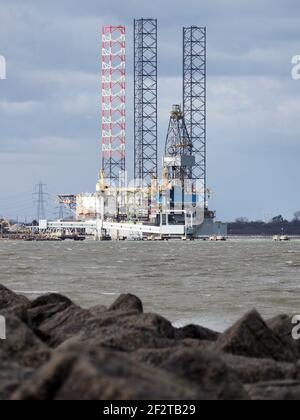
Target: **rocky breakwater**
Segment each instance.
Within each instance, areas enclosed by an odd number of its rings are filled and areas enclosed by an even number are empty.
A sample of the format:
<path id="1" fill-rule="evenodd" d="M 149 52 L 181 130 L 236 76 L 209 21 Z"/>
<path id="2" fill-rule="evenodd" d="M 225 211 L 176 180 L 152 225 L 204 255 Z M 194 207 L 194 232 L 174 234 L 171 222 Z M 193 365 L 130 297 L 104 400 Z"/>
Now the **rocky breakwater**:
<path id="1" fill-rule="evenodd" d="M 0 340 L 0 400 L 136 400 L 140 399 L 195 400 L 296 400 L 300 399 L 300 343 L 292 340 L 291 335 L 292 324 L 289 316 L 282 316 L 266 321 L 255 311 L 251 311 L 222 335 L 197 325 L 190 325 L 183 328 L 176 328 L 166 319 L 156 314 L 144 313 L 142 303 L 139 298 L 132 295 L 121 295 L 111 307 L 96 306 L 89 309 L 81 308 L 66 297 L 56 294 L 45 295 L 31 302 L 0 285 L 0 315 L 6 318 L 7 340 Z"/>

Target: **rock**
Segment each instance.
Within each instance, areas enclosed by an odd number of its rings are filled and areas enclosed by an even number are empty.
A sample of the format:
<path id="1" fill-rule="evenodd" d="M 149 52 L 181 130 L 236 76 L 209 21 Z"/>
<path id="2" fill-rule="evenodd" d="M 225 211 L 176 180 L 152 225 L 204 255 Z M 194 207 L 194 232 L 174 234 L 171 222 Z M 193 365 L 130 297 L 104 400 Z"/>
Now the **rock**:
<path id="1" fill-rule="evenodd" d="M 161 316 L 154 314 L 142 314 L 138 316 L 130 318 L 128 324 L 126 321 L 125 327 L 133 328 L 137 330 L 146 330 L 151 332 L 157 336 L 163 338 L 173 339 L 176 338 L 176 329 L 172 326 L 171 322 L 170 322 Z"/>
<path id="2" fill-rule="evenodd" d="M 260 359 L 248 358 L 219 353 L 218 356 L 227 367 L 229 371 L 233 373 L 240 382 L 244 384 L 249 384 L 268 381 L 292 379 L 300 379 L 300 363 L 298 367 L 290 363 L 279 363 L 269 359 Z M 211 344 L 211 342 L 201 342 L 205 344 L 197 348 L 184 346 L 185 342 L 181 342 L 175 347 L 156 349 L 139 349 L 131 354 L 131 359 L 155 367 L 161 367 L 169 359 L 170 355 L 176 352 L 182 352 L 183 355 L 188 350 L 193 350 L 197 354 L 215 354 L 214 348 Z"/>
<path id="3" fill-rule="evenodd" d="M 198 388 L 201 393 L 205 392 L 207 399 L 214 400 L 221 400 L 234 399 L 241 400 L 249 398 L 244 390 L 242 383 L 237 376 L 221 359 L 219 355 L 212 352 L 208 352 L 204 349 L 200 349 L 186 348 L 178 344 L 178 346 L 172 348 L 156 349 L 141 349 L 132 353 L 131 358 L 136 361 L 147 365 L 165 370 L 192 384 Z"/>
<path id="4" fill-rule="evenodd" d="M 0 362 L 0 400 L 8 400 L 13 393 L 20 387 L 22 383 L 30 378 L 34 371 L 34 370 L 29 368 L 25 368 L 15 363 Z"/>
<path id="5" fill-rule="evenodd" d="M 290 317 L 282 315 L 265 322 L 256 310 L 247 314 L 223 334 L 195 325 L 176 328 L 166 319 L 156 314 L 144 313 L 141 300 L 133 295 L 122 295 L 108 308 L 100 305 L 87 309 L 82 309 L 67 298 L 58 294 L 45 295 L 31 302 L 0 285 L 0 314 L 6 317 L 7 339 L 0 342 L 0 399 L 29 400 L 79 400 L 83 399 L 132 400 L 162 400 L 229 400 L 260 399 L 287 400 L 300 399 L 300 343 L 294 341 L 291 336 L 292 326 Z"/>
<path id="6" fill-rule="evenodd" d="M 216 341 L 220 335 L 220 334 L 209 329 L 200 326 L 194 325 L 191 324 L 178 329 L 177 331 L 178 337 L 182 338 L 183 339 L 188 338 L 200 340 L 212 341 Z"/>
<path id="7" fill-rule="evenodd" d="M 117 311 L 128 312 L 132 311 L 143 312 L 143 305 L 140 299 L 137 297 L 131 294 L 124 294 L 119 296 L 117 300 L 110 306 L 109 310 L 113 310 Z"/>
<path id="8" fill-rule="evenodd" d="M 72 339 L 76 336 L 78 341 L 85 342 L 92 342 L 94 345 L 111 347 L 123 351 L 131 351 L 137 348 L 145 346 L 147 347 L 151 346 L 155 347 L 160 346 L 166 341 L 168 346 L 170 346 L 169 340 L 175 340 L 176 330 L 169 321 L 157 315 L 151 314 L 144 314 L 136 311 L 128 312 L 122 312 L 114 310 L 104 311 L 98 312 L 96 317 L 90 311 L 79 308 L 75 306 L 71 306 L 40 325 L 39 332 L 45 337 L 49 337 L 45 340 L 50 347 L 57 347 L 67 340 Z"/>
<path id="9" fill-rule="evenodd" d="M 117 350 L 121 352 L 132 352 L 139 349 L 154 349 L 169 348 L 174 347 L 178 345 L 178 341 L 165 338 L 159 337 L 148 331 L 139 330 L 132 330 L 126 331 L 124 328 L 118 335 L 117 332 L 112 333 L 108 330 L 102 330 L 100 334 L 94 337 L 90 337 L 84 336 L 79 337 L 79 341 L 83 342 L 87 342 L 92 345 L 105 347 Z"/>
<path id="10" fill-rule="evenodd" d="M 300 359 L 300 340 L 294 340 L 292 335 L 292 331 L 295 325 L 293 325 L 292 321 L 292 317 L 291 317 L 287 315 L 280 315 L 278 316 L 268 320 L 266 322 L 268 326 L 276 335 L 280 336 L 283 340 L 287 342 L 288 345 L 291 345 L 296 348 Z"/>
<path id="11" fill-rule="evenodd" d="M 1 313 L 5 310 L 21 308 L 26 308 L 30 306 L 30 302 L 26 297 L 22 296 L 19 295 L 11 291 L 4 286 L 0 284 L 0 309 Z"/>
<path id="12" fill-rule="evenodd" d="M 0 360 L 3 362 L 8 361 L 18 363 L 25 367 L 37 367 L 49 359 L 49 351 L 45 344 L 40 341 L 29 327 L 17 317 L 11 316 L 6 317 L 6 340 L 1 341 L 0 354 Z"/>
<path id="13" fill-rule="evenodd" d="M 55 315 L 63 311 L 69 307 L 73 305 L 73 302 L 69 299 L 59 294 L 48 294 L 40 297 L 33 301 L 30 308 L 28 310 L 28 317 L 32 325 L 36 328 L 40 326 L 44 321 L 48 320 Z"/>
<path id="14" fill-rule="evenodd" d="M 292 338 L 292 328 L 293 330 L 292 318 L 287 315 L 282 314 L 266 321 L 267 326 L 276 334 L 283 338 Z"/>
<path id="15" fill-rule="evenodd" d="M 207 395 L 209 400 L 241 400 L 248 399 L 247 393 L 245 392 L 242 384 L 237 377 L 216 354 L 198 351 L 191 349 L 175 349 L 169 356 L 160 366 L 159 368 L 172 372 L 181 378 L 191 382 L 198 386 L 200 390 Z"/>
<path id="16" fill-rule="evenodd" d="M 297 371 L 294 364 L 288 363 L 280 363 L 270 359 L 261 359 L 249 358 L 238 356 L 234 356 L 227 354 L 220 354 L 221 358 L 228 368 L 233 371 L 242 383 L 247 384 L 252 384 L 260 382 L 264 382 L 278 380 L 294 379 Z"/>
<path id="17" fill-rule="evenodd" d="M 10 317 L 11 316 L 19 318 L 22 321 L 27 324 L 29 323 L 28 318 L 27 307 L 25 306 L 20 305 L 16 306 L 12 306 L 0 311 L 0 315 L 6 318 Z"/>
<path id="18" fill-rule="evenodd" d="M 129 352 L 129 357 L 136 361 L 155 367 L 159 367 L 163 362 L 169 358 L 170 354 L 174 353 L 174 351 L 186 351 L 187 349 L 202 353 L 207 352 L 211 353 L 215 353 L 214 346 L 213 342 L 188 339 L 183 340 L 170 340 L 163 342 L 164 345 L 149 346 L 148 348 L 144 346 Z M 159 344 L 163 343 L 160 340 L 158 343 Z"/>
<path id="19" fill-rule="evenodd" d="M 298 381 L 286 380 L 288 381 L 279 381 L 260 383 L 252 385 L 246 386 L 246 389 L 250 396 L 252 400 L 263 400 L 286 401 L 291 400 L 295 401 L 300 400 L 300 382 Z"/>
<path id="20" fill-rule="evenodd" d="M 141 348 L 130 353 L 129 352 L 129 357 L 134 361 L 154 367 L 160 367 L 169 357 L 175 350 L 175 347 L 167 347 L 162 348 Z"/>
<path id="21" fill-rule="evenodd" d="M 100 349 L 89 349 L 85 346 L 74 347 L 67 350 L 55 352 L 51 360 L 44 366 L 28 381 L 23 384 L 12 396 L 11 400 L 165 400 L 191 400 L 205 398 L 205 393 L 199 394 L 198 389 L 164 371 L 140 365 L 128 359 L 125 355 L 111 350 Z"/>
<path id="22" fill-rule="evenodd" d="M 81 308 L 75 305 L 72 305 L 64 310 L 59 312 L 54 315 L 49 319 L 45 319 L 39 326 L 36 331 L 37 335 L 45 341 L 49 347 L 56 347 L 62 343 L 66 340 L 78 334 L 82 331 L 85 326 L 86 322 L 90 317 L 88 311 Z"/>
<path id="23" fill-rule="evenodd" d="M 216 347 L 219 351 L 252 358 L 262 358 L 273 359 L 277 361 L 288 362 L 296 362 L 298 358 L 297 352 L 293 346 L 288 344 L 279 336 L 270 330 L 258 312 L 254 310 L 247 314 L 232 327 L 228 329 L 225 333 L 220 336 L 216 344 Z"/>
<path id="24" fill-rule="evenodd" d="M 103 313 L 103 312 L 107 311 L 107 307 L 103 305 L 97 305 L 92 307 L 88 309 L 87 308 L 88 314 L 92 317 L 97 317 L 102 315 Z"/>
<path id="25" fill-rule="evenodd" d="M 192 339 L 185 339 L 179 341 L 179 346 L 196 350 L 198 349 L 199 350 L 209 352 L 214 352 L 215 354 L 215 342 L 211 341 L 202 340 Z"/>
<path id="26" fill-rule="evenodd" d="M 300 361 L 299 360 L 295 366 L 294 364 L 293 376 L 292 374 L 291 379 L 297 380 L 300 381 Z"/>

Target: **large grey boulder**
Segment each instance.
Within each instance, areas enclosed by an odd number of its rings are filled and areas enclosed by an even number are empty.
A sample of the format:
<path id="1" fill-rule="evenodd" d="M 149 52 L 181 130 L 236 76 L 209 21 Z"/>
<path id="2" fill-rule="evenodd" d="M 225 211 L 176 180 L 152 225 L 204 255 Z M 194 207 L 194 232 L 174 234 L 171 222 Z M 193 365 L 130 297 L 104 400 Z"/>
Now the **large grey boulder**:
<path id="1" fill-rule="evenodd" d="M 49 359 L 50 352 L 48 348 L 34 333 L 24 322 L 17 317 L 11 316 L 9 315 L 6 319 L 6 340 L 1 340 L 0 345 L 0 359 L 3 363 L 7 361 L 17 363 L 25 367 L 38 367 Z"/>
<path id="2" fill-rule="evenodd" d="M 73 305 L 73 302 L 69 299 L 59 294 L 47 294 L 40 297 L 33 301 L 27 311 L 29 320 L 34 328 L 38 328 L 44 321 L 48 320 L 57 314 L 63 311 L 69 307 Z"/>
<path id="3" fill-rule="evenodd" d="M 139 298 L 134 295 L 130 294 L 124 294 L 119 296 L 115 302 L 110 306 L 109 310 L 116 310 L 124 312 L 135 311 L 143 313 L 143 306 L 142 302 Z"/>
<path id="4" fill-rule="evenodd" d="M 261 401 L 259 400 L 268 401 L 295 401 L 300 400 L 300 381 L 287 380 L 285 381 L 281 381 L 265 382 L 246 386 L 246 389 L 252 400 Z"/>
<path id="5" fill-rule="evenodd" d="M 3 311 L 6 311 L 11 309 L 24 308 L 28 308 L 30 305 L 30 301 L 25 297 L 17 294 L 8 289 L 4 286 L 0 284 L 0 312 L 2 315 Z"/>
<path id="6" fill-rule="evenodd" d="M 78 346 L 74 345 L 59 351 L 56 351 L 50 361 L 39 370 L 12 395 L 12 400 L 146 400 L 179 400 L 205 398 L 205 393 L 199 394 L 197 389 L 190 386 L 185 382 L 164 371 L 141 365 L 130 360 L 123 354 L 107 349 L 92 349 L 82 345 Z"/>
<path id="7" fill-rule="evenodd" d="M 296 362 L 298 358 L 298 354 L 293 345 L 290 345 L 278 335 L 269 328 L 257 311 L 253 310 L 245 315 L 245 316 L 220 336 L 216 343 L 216 347 L 219 351 L 236 355 L 254 358 L 268 358 L 284 362 Z"/>

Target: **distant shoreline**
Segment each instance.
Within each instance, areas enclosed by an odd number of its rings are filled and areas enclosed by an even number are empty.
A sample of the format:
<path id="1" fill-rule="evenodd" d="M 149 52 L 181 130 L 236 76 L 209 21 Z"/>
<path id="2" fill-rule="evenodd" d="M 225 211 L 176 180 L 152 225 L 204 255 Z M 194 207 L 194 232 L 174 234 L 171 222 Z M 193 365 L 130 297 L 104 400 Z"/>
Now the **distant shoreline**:
<path id="1" fill-rule="evenodd" d="M 228 234 L 227 238 L 229 242 L 237 240 L 241 241 L 262 240 L 260 241 L 276 242 L 272 239 L 274 235 L 263 235 L 265 234 L 258 235 L 252 234 L 254 235 L 248 234 Z M 71 241 L 49 240 L 27 240 L 22 238 L 12 237 L 0 237 L 0 243 L 11 242 L 34 243 L 34 244 L 43 242 L 52 243 L 54 242 L 62 244 L 63 243 L 69 244 Z M 289 243 L 295 241 L 300 241 L 300 235 L 287 235 L 289 240 L 285 241 L 280 241 L 281 243 L 286 242 L 284 243 Z M 212 243 L 208 239 L 204 240 L 205 239 L 195 239 L 192 241 L 183 242 L 186 243 L 205 242 Z M 178 240 L 171 240 L 169 241 L 161 241 L 164 242 L 178 242 Z M 129 240 L 127 241 L 132 242 L 140 243 L 141 241 L 137 241 Z M 142 241 L 142 242 L 146 242 L 153 243 L 153 241 Z M 116 241 L 111 241 L 108 243 L 114 242 L 118 242 Z M 90 242 L 89 240 L 84 242 Z M 221 242 L 226 244 L 226 242 Z"/>
<path id="2" fill-rule="evenodd" d="M 231 239 L 255 239 L 268 240 L 272 240 L 274 236 L 275 235 L 257 234 L 228 234 L 228 238 Z M 288 237 L 292 240 L 299 239 L 300 241 L 300 235 L 290 235 L 289 233 Z"/>
<path id="3" fill-rule="evenodd" d="M 275 222 L 265 223 L 261 221 L 253 222 L 245 222 L 239 221 L 231 223 L 228 223 L 228 236 L 271 236 L 284 234 L 290 236 L 300 236 L 300 221 L 296 220 L 290 222 L 282 220 L 281 222 Z"/>

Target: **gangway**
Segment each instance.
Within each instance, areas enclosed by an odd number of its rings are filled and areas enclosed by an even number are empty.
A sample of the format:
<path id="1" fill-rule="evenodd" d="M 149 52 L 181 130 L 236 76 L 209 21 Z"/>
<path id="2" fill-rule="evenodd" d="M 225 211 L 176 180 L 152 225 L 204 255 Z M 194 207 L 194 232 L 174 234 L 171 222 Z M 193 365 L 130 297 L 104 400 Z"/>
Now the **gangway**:
<path id="1" fill-rule="evenodd" d="M 179 211 L 185 215 L 185 224 L 169 224 L 168 219 L 169 221 L 168 215 L 177 212 L 173 211 L 165 214 L 167 216 L 163 218 L 164 214 L 160 214 L 160 224 L 158 225 L 145 224 L 141 223 L 127 222 L 120 223 L 115 221 L 108 221 L 100 219 L 77 221 L 71 221 L 55 220 L 57 221 L 41 220 L 39 223 L 39 231 L 77 229 L 94 232 L 95 237 L 101 237 L 103 231 L 108 232 L 118 232 L 118 234 L 127 233 L 151 235 L 156 235 L 160 237 L 183 237 L 187 235 L 188 229 L 188 219 L 185 211 Z"/>

